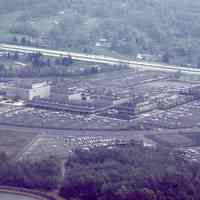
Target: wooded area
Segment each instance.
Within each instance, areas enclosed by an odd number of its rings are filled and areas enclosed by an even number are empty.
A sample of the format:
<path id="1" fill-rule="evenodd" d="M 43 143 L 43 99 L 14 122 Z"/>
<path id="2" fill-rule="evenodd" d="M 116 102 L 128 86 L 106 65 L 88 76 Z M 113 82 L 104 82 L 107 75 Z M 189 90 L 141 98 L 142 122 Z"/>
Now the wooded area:
<path id="1" fill-rule="evenodd" d="M 39 1 L 5 0 L 0 1 L 0 14 L 5 17 L 8 22 L 7 31 L 12 34 L 23 35 L 34 37 L 46 37 L 53 48 L 66 48 L 90 52 L 94 50 L 95 45 L 101 38 L 105 38 L 110 44 L 109 51 L 115 51 L 121 54 L 135 56 L 139 53 L 144 53 L 153 54 L 154 56 L 163 55 L 163 61 L 178 64 L 191 64 L 198 67 L 200 63 L 199 50 L 200 39 L 199 36 L 200 28 L 199 24 L 200 16 L 199 12 L 200 2 L 196 1 L 182 0 L 135 0 L 103 1 L 93 0 L 88 1 L 80 0 L 62 0 L 58 2 L 55 0 Z M 0 26 L 5 27 L 2 20 Z"/>
<path id="2" fill-rule="evenodd" d="M 27 161 L 16 162 L 8 159 L 4 153 L 0 153 L 0 185 L 9 186 L 13 186 L 32 189 L 43 190 L 49 190 L 60 189 L 60 195 L 69 200 L 139 200 L 181 200 L 185 199 L 198 200 L 200 197 L 199 191 L 200 183 L 200 172 L 199 163 L 185 161 L 180 153 L 169 149 L 153 149 L 145 148 L 139 145 L 131 145 L 123 147 L 117 147 L 110 149 L 104 147 L 87 150 L 77 149 L 70 157 L 66 157 L 65 170 L 65 174 L 63 178 L 63 166 L 61 160 L 55 158 L 51 158 L 40 161 L 31 162 Z"/>
<path id="3" fill-rule="evenodd" d="M 180 155 L 170 151 L 171 150 L 151 150 L 138 146 L 132 147 L 118 148 L 110 150 L 102 148 L 90 151 L 84 151 L 80 150 L 76 152 L 75 156 L 70 159 L 66 164 L 66 170 L 65 181 L 61 190 L 61 195 L 67 199 L 80 200 L 149 200 L 182 200 L 191 199 L 195 200 L 200 198 L 199 191 L 200 183 L 199 164 L 195 163 L 189 163 L 183 160 Z"/>

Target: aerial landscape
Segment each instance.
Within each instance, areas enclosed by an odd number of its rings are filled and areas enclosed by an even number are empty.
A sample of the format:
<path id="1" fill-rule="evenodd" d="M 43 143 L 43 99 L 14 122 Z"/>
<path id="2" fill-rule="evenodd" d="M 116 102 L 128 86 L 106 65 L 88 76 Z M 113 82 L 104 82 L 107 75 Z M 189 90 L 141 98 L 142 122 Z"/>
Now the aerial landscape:
<path id="1" fill-rule="evenodd" d="M 163 200 L 200 200 L 200 86 L 200 16 L 199 12 L 200 2 L 185 0 L 87 0 L 48 0 L 44 1 L 34 0 L 0 0 L 0 162 L 0 200 Z"/>

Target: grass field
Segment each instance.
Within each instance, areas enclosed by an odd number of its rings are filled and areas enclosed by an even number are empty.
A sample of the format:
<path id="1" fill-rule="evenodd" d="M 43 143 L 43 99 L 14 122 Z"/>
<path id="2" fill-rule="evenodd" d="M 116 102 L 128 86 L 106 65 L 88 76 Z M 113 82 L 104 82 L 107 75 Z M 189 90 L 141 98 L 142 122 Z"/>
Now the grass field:
<path id="1" fill-rule="evenodd" d="M 32 141 L 32 140 L 36 134 L 32 133 L 12 131 L 2 130 L 0 130 L 0 151 L 2 151 L 6 153 L 9 157 L 10 158 L 14 158 L 28 143 Z"/>

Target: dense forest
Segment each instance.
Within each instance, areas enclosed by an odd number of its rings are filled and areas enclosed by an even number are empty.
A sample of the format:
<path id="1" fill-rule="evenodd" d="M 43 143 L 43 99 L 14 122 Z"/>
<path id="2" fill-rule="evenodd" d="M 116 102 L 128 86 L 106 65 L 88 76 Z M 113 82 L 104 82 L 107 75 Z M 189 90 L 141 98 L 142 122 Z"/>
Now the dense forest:
<path id="1" fill-rule="evenodd" d="M 81 0 L 62 0 L 58 1 L 54 0 L 41 1 L 37 0 L 0 0 L 0 13 L 1 19 L 0 26 L 0 32 L 1 40 L 7 40 L 11 41 L 11 37 L 24 35 L 23 36 L 34 38 L 42 38 L 48 41 L 49 45 L 54 48 L 66 48 L 79 51 L 94 52 L 98 50 L 95 45 L 102 37 L 110 44 L 104 49 L 103 53 L 112 52 L 128 55 L 134 57 L 139 53 L 151 54 L 156 57 L 163 56 L 163 61 L 178 64 L 192 65 L 198 67 L 200 64 L 199 47 L 200 41 L 200 24 L 199 26 L 200 16 L 199 12 L 200 6 L 200 1 L 180 0 L 120 0 L 116 1 L 112 0 L 91 0 L 87 1 Z"/>
<path id="2" fill-rule="evenodd" d="M 138 145 L 131 144 L 129 145 L 110 148 L 104 147 L 96 148 L 89 150 L 77 149 L 70 157 L 66 157 L 65 165 L 61 160 L 54 157 L 39 161 L 22 161 L 18 162 L 8 159 L 5 153 L 0 153 L 0 185 L 9 186 L 14 186 L 45 191 L 57 191 L 63 197 L 68 200 L 196 200 L 200 199 L 199 189 L 200 187 L 200 172 L 199 163 L 191 162 L 185 160 L 180 152 L 168 149 L 151 149 Z"/>
<path id="3" fill-rule="evenodd" d="M 62 178 L 61 175 L 61 161 L 55 158 L 49 158 L 45 160 L 32 162 L 28 161 L 22 162 L 17 162 L 10 159 L 8 157 L 4 152 L 0 152 L 0 185 L 7 186 L 12 186 L 32 189 L 47 190 L 52 190 L 57 188 L 60 183 Z"/>
<path id="4" fill-rule="evenodd" d="M 196 200 L 200 198 L 199 192 L 200 182 L 199 164 L 195 163 L 190 163 L 181 158 L 180 154 L 163 149 L 157 150 L 146 149 L 140 146 L 116 148 L 110 150 L 102 148 L 89 151 L 77 150 L 75 155 L 66 162 L 66 168 L 65 179 L 60 194 L 67 199 L 80 200 L 176 200 Z"/>

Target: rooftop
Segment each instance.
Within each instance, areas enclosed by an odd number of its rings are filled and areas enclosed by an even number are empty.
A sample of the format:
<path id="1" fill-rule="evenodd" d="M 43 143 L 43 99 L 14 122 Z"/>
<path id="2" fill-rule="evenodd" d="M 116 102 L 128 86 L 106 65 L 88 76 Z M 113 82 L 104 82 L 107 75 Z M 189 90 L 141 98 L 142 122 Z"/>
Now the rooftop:
<path id="1" fill-rule="evenodd" d="M 16 82 L 11 84 L 11 87 L 26 89 L 27 89 L 39 88 L 47 85 L 49 84 L 45 81 L 43 82 L 29 81 L 18 81 Z"/>

